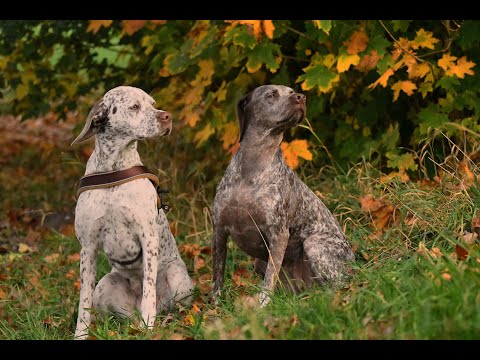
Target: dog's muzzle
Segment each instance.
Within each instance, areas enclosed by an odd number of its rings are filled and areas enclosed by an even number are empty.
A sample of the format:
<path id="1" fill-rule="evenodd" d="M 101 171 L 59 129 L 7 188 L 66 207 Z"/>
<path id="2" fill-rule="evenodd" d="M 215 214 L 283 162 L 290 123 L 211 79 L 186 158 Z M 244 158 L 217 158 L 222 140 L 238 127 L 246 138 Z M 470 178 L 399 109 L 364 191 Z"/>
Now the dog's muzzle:
<path id="1" fill-rule="evenodd" d="M 160 125 L 160 128 L 163 130 L 162 135 L 168 135 L 171 133 L 172 129 L 172 114 L 168 112 L 164 111 L 165 112 L 158 113 L 156 117 Z"/>

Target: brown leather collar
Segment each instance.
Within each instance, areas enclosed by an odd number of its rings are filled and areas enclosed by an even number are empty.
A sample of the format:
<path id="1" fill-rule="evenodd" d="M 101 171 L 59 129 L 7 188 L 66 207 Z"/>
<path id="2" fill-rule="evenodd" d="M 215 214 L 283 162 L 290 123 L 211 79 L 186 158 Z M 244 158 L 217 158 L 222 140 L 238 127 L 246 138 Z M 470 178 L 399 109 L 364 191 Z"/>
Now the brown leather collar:
<path id="1" fill-rule="evenodd" d="M 77 193 L 77 197 L 84 191 L 111 187 L 120 185 L 141 178 L 148 178 L 157 190 L 157 206 L 167 211 L 171 208 L 167 205 L 162 203 L 162 196 L 164 193 L 168 193 L 168 190 L 159 188 L 159 180 L 157 176 L 152 173 L 149 169 L 144 166 L 134 166 L 124 170 L 110 172 L 96 173 L 84 176 L 80 179 Z"/>

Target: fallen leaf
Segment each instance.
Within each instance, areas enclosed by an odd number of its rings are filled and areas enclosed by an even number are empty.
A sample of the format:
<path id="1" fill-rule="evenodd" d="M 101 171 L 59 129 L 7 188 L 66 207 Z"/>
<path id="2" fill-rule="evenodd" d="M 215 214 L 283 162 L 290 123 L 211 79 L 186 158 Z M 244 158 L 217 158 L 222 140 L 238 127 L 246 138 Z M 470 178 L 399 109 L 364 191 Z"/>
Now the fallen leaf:
<path id="1" fill-rule="evenodd" d="M 18 252 L 23 253 L 30 253 L 34 251 L 31 247 L 23 243 L 20 243 L 18 246 Z"/>
<path id="2" fill-rule="evenodd" d="M 417 87 L 415 84 L 408 80 L 404 81 L 399 81 L 393 85 L 392 84 L 392 88 L 394 91 L 393 101 L 395 102 L 398 98 L 400 91 L 402 91 L 409 96 L 413 94 L 413 90 L 417 89 Z"/>
<path id="3" fill-rule="evenodd" d="M 372 194 L 368 194 L 359 199 L 361 204 L 361 207 L 362 211 L 367 212 L 374 212 L 378 210 L 385 205 L 382 201 L 374 199 Z"/>
<path id="4" fill-rule="evenodd" d="M 448 272 L 445 272 L 441 274 L 441 277 L 446 280 L 449 281 L 451 281 L 452 277 Z"/>
<path id="5" fill-rule="evenodd" d="M 59 258 L 60 254 L 58 253 L 51 253 L 53 254 L 44 257 L 44 260 L 48 263 L 52 263 L 54 262 Z"/>
<path id="6" fill-rule="evenodd" d="M 455 252 L 457 259 L 461 260 L 465 260 L 468 256 L 468 251 L 462 247 L 457 244 L 455 246 Z"/>
<path id="7" fill-rule="evenodd" d="M 183 335 L 176 333 L 172 334 L 169 338 L 169 340 L 185 340 L 185 337 Z"/>
<path id="8" fill-rule="evenodd" d="M 72 269 L 68 271 L 65 276 L 68 279 L 78 278 L 76 277 L 78 276 L 75 270 Z"/>
<path id="9" fill-rule="evenodd" d="M 200 254 L 201 250 L 199 245 L 197 244 L 191 244 L 185 243 L 179 246 L 179 250 L 182 254 L 183 253 L 192 258 Z"/>
<path id="10" fill-rule="evenodd" d="M 80 253 L 75 253 L 73 254 L 69 256 L 68 255 L 68 260 L 72 263 L 80 261 Z"/>
<path id="11" fill-rule="evenodd" d="M 78 290 L 82 289 L 81 288 L 81 283 L 80 279 L 77 279 L 74 283 L 75 288 Z"/>
<path id="12" fill-rule="evenodd" d="M 467 232 L 462 236 L 463 241 L 467 244 L 470 245 L 474 243 L 476 238 L 477 237 L 475 233 L 471 233 Z"/>
<path id="13" fill-rule="evenodd" d="M 442 254 L 439 248 L 437 247 L 433 247 L 430 253 L 434 258 L 438 258 L 442 257 Z"/>
<path id="14" fill-rule="evenodd" d="M 198 256 L 196 256 L 194 260 L 194 269 L 195 273 L 199 273 L 198 272 L 201 268 L 205 267 L 205 261 L 202 257 Z"/>
<path id="15" fill-rule="evenodd" d="M 1 288 L 0 291 L 0 300 L 1 300 L 5 299 L 7 295 L 6 294 Z"/>
<path id="16" fill-rule="evenodd" d="M 195 325 L 195 319 L 193 315 L 192 314 L 188 314 L 181 321 L 184 326 L 191 326 Z"/>
<path id="17" fill-rule="evenodd" d="M 75 235 L 75 229 L 74 224 L 65 224 L 59 232 L 65 236 L 71 236 Z"/>

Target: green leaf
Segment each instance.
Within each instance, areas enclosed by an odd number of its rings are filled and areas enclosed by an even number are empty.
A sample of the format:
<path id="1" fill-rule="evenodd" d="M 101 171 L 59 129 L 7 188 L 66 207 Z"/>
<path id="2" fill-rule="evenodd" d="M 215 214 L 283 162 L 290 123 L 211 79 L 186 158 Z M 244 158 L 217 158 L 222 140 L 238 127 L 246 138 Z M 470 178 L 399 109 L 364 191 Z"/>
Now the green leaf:
<path id="1" fill-rule="evenodd" d="M 275 73 L 280 66 L 280 46 L 276 44 L 266 41 L 264 41 L 256 46 L 254 49 L 248 52 L 248 60 L 246 66 L 249 73 L 253 73 L 259 70 L 264 63 L 266 67 L 270 72 Z"/>
<path id="2" fill-rule="evenodd" d="M 400 155 L 396 154 L 393 152 L 388 152 L 385 154 L 388 159 L 387 164 L 389 168 L 401 170 L 410 170 L 414 171 L 417 170 L 418 166 L 415 162 L 415 156 L 411 153 L 407 153 Z"/>
<path id="3" fill-rule="evenodd" d="M 412 20 L 392 20 L 393 30 L 396 32 L 402 32 L 402 33 L 406 32 L 408 28 L 411 21 Z"/>
<path id="4" fill-rule="evenodd" d="M 297 82 L 303 81 L 302 85 L 302 89 L 307 91 L 313 88 L 318 86 L 318 88 L 321 92 L 326 93 L 332 89 L 335 82 L 339 81 L 339 77 L 338 73 L 332 71 L 321 63 L 316 65 L 315 65 L 304 68 L 305 74 L 298 77 Z"/>
<path id="5" fill-rule="evenodd" d="M 232 43 L 235 45 L 251 49 L 255 48 L 256 42 L 254 35 L 249 32 L 247 26 L 237 26 L 225 32 L 223 45 L 226 45 Z"/>
<path id="6" fill-rule="evenodd" d="M 25 84 L 19 84 L 16 89 L 15 91 L 15 95 L 18 100 L 20 100 L 24 98 L 28 93 L 29 89 Z"/>
<path id="7" fill-rule="evenodd" d="M 386 149 L 391 149 L 395 148 L 400 138 L 399 127 L 398 123 L 393 124 L 395 125 L 390 124 L 386 132 L 382 135 L 381 140 L 381 144 L 385 146 Z"/>
<path id="8" fill-rule="evenodd" d="M 453 76 L 445 76 L 441 78 L 436 82 L 435 87 L 436 88 L 440 87 L 448 91 L 452 91 L 456 90 L 456 88 L 460 86 L 460 82 L 458 78 Z"/>
<path id="9" fill-rule="evenodd" d="M 387 52 L 387 48 L 392 45 L 391 42 L 386 39 L 383 34 L 379 34 L 377 35 L 376 35 L 369 41 L 367 51 L 365 52 L 369 53 L 373 50 L 376 50 L 379 56 L 379 57 L 383 57 Z"/>
<path id="10" fill-rule="evenodd" d="M 332 20 L 313 20 L 315 25 L 318 29 L 320 29 L 328 35 L 332 27 Z"/>
<path id="11" fill-rule="evenodd" d="M 190 61 L 188 57 L 184 54 L 180 52 L 175 52 L 175 53 L 167 55 L 164 60 L 165 67 L 169 72 L 169 73 L 173 75 L 178 74 L 186 70 L 190 64 Z"/>
<path id="12" fill-rule="evenodd" d="M 426 108 L 422 109 L 418 114 L 418 119 L 420 120 L 419 127 L 420 134 L 427 134 L 429 127 L 437 128 L 441 128 L 443 124 L 449 121 L 448 115 L 439 112 L 436 105 L 431 104 Z"/>

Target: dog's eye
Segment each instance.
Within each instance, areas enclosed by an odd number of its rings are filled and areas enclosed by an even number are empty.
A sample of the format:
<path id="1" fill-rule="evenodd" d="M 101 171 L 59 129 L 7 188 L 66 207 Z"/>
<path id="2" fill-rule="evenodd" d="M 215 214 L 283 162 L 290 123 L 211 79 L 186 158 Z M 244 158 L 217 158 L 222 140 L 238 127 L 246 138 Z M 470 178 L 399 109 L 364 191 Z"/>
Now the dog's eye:
<path id="1" fill-rule="evenodd" d="M 137 104 L 134 104 L 132 107 L 131 105 L 129 109 L 133 110 L 137 110 L 141 107 Z"/>

